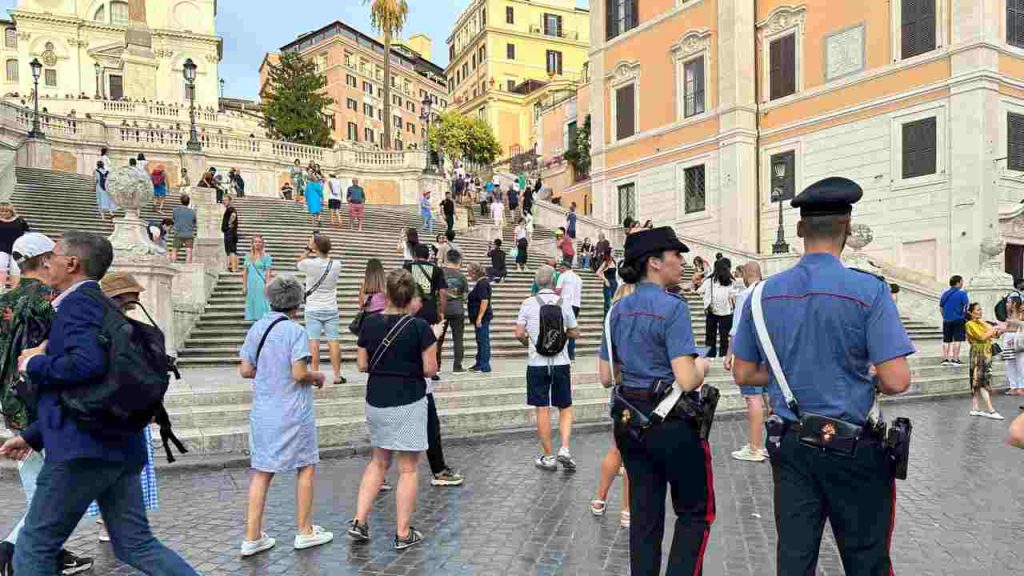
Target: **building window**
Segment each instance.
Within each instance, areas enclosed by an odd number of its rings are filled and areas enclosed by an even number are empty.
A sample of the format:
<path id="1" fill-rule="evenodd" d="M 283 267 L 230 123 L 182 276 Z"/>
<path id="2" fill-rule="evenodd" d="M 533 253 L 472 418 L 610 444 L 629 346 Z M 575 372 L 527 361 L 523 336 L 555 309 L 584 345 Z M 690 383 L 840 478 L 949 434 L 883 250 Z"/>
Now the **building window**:
<path id="1" fill-rule="evenodd" d="M 115 1 L 110 3 L 110 15 L 112 24 L 126 25 L 129 21 L 129 6 L 127 2 Z"/>
<path id="2" fill-rule="evenodd" d="M 355 76 L 347 73 L 346 78 L 346 83 L 349 87 L 356 88 L 358 84 Z"/>
<path id="3" fill-rule="evenodd" d="M 769 163 L 770 171 L 771 193 L 774 201 L 782 201 L 792 199 L 795 194 L 795 151 L 791 150 L 785 152 L 774 154 L 770 157 Z"/>
<path id="4" fill-rule="evenodd" d="M 616 129 L 615 140 L 620 140 L 631 137 L 636 133 L 635 98 L 635 84 L 629 84 L 615 90 L 615 125 Z"/>
<path id="5" fill-rule="evenodd" d="M 95 12 L 93 17 L 93 21 L 100 22 L 106 22 L 106 9 L 105 5 L 101 5 Z"/>
<path id="6" fill-rule="evenodd" d="M 347 127 L 347 136 L 348 140 L 353 141 L 358 141 L 358 127 L 356 123 L 352 122 L 348 122 Z"/>
<path id="7" fill-rule="evenodd" d="M 639 0 L 606 0 L 606 38 L 610 40 L 638 26 L 638 8 Z"/>
<path id="8" fill-rule="evenodd" d="M 371 128 L 367 127 L 364 130 L 364 140 L 369 143 L 374 143 L 375 139 L 374 138 L 374 132 Z"/>
<path id="9" fill-rule="evenodd" d="M 1007 119 L 1008 147 L 1008 158 L 1007 162 L 1009 170 L 1024 171 L 1024 115 L 1011 113 L 1008 113 Z"/>
<path id="10" fill-rule="evenodd" d="M 449 60 L 454 60 L 455 56 L 455 47 L 453 43 L 449 48 Z"/>
<path id="11" fill-rule="evenodd" d="M 364 81 L 363 84 L 363 88 L 364 92 L 371 96 L 375 95 L 374 94 L 374 90 L 372 84 L 369 82 Z"/>
<path id="12" fill-rule="evenodd" d="M 396 128 L 401 129 L 403 126 L 403 122 L 401 116 L 397 115 L 396 114 L 393 118 L 393 122 Z"/>
<path id="13" fill-rule="evenodd" d="M 363 111 L 364 115 L 365 115 L 372 118 L 374 115 L 374 110 L 372 105 L 365 103 L 363 105 Z"/>
<path id="14" fill-rule="evenodd" d="M 510 92 L 514 91 L 514 90 L 516 86 L 516 81 L 513 79 L 507 79 L 507 90 Z"/>
<path id="15" fill-rule="evenodd" d="M 394 149 L 398 151 L 402 151 L 404 149 L 404 145 L 401 139 L 395 139 L 394 145 Z"/>
<path id="16" fill-rule="evenodd" d="M 57 73 L 56 69 L 45 69 L 44 72 L 44 82 L 45 86 L 50 87 L 57 87 Z"/>
<path id="17" fill-rule="evenodd" d="M 555 37 L 562 37 L 562 16 L 558 15 L 544 13 L 544 35 Z"/>
<path id="18" fill-rule="evenodd" d="M 476 53 L 473 53 L 471 57 L 471 67 L 474 71 L 476 68 L 477 62 Z"/>
<path id="19" fill-rule="evenodd" d="M 416 133 L 416 125 L 413 123 L 407 123 L 407 130 L 411 133 L 415 135 Z"/>
<path id="20" fill-rule="evenodd" d="M 705 112 L 705 90 L 704 57 L 700 56 L 689 61 L 684 64 L 684 117 L 688 117 L 698 115 Z"/>
<path id="21" fill-rule="evenodd" d="M 1007 43 L 1020 48 L 1024 48 L 1024 0 L 1006 0 L 1007 4 L 1007 20 L 1006 24 L 1007 38 Z"/>
<path id="22" fill-rule="evenodd" d="M 5 48 L 17 48 L 17 32 L 15 28 L 5 28 Z"/>
<path id="23" fill-rule="evenodd" d="M 6 78 L 7 82 L 18 82 L 19 78 L 18 69 L 18 60 L 14 59 L 8 59 L 6 62 Z"/>
<path id="24" fill-rule="evenodd" d="M 357 111 L 358 111 L 358 104 L 356 100 L 349 98 L 346 101 L 346 108 L 350 110 Z"/>
<path id="25" fill-rule="evenodd" d="M 546 59 L 546 70 L 549 75 L 562 75 L 562 52 L 549 50 L 548 49 Z"/>
<path id="26" fill-rule="evenodd" d="M 478 51 L 478 61 L 481 65 L 484 63 L 486 56 L 486 46 L 480 46 L 479 50 Z"/>
<path id="27" fill-rule="evenodd" d="M 773 100 L 793 94 L 796 90 L 796 61 L 795 46 L 796 34 L 789 35 L 770 42 L 770 99 Z"/>
<path id="28" fill-rule="evenodd" d="M 508 60 L 516 60 L 516 48 L 514 44 L 508 43 L 506 46 L 506 56 Z"/>
<path id="29" fill-rule="evenodd" d="M 932 51 L 936 48 L 936 0 L 901 0 L 900 19 L 901 49 L 901 58 L 905 59 Z"/>
<path id="30" fill-rule="evenodd" d="M 637 199 L 635 182 L 617 186 L 618 196 L 618 203 L 619 211 L 617 221 L 622 223 L 626 218 L 637 219 Z"/>
<path id="31" fill-rule="evenodd" d="M 686 168 L 684 171 L 684 212 L 687 214 L 704 211 L 706 206 L 705 179 L 705 165 L 699 165 Z"/>
<path id="32" fill-rule="evenodd" d="M 514 8 L 511 6 L 507 6 L 505 10 L 506 18 L 506 24 L 515 24 L 514 12 Z"/>
<path id="33" fill-rule="evenodd" d="M 462 77 L 464 78 L 468 78 L 469 74 L 469 70 L 468 63 L 464 62 L 462 66 Z"/>
<path id="34" fill-rule="evenodd" d="M 927 118 L 902 124 L 902 178 L 906 179 L 933 174 L 937 171 L 937 130 L 937 118 L 933 116 Z"/>
<path id="35" fill-rule="evenodd" d="M 417 109 L 415 104 L 413 101 L 409 100 L 408 102 L 407 100 L 407 108 L 410 112 L 415 114 Z"/>

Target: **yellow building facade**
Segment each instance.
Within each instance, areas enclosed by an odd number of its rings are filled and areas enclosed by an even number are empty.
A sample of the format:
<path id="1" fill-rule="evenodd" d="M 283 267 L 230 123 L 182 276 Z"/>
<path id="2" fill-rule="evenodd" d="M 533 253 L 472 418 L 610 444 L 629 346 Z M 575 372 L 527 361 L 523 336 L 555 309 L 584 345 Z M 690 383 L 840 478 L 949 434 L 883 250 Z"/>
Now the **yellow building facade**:
<path id="1" fill-rule="evenodd" d="M 576 0 L 474 0 L 460 15 L 448 40 L 449 64 L 446 70 L 450 103 L 460 113 L 479 116 L 489 123 L 506 153 L 510 155 L 531 149 L 537 143 L 536 116 L 544 102 L 559 98 L 559 94 L 573 91 L 583 75 L 588 56 L 590 33 L 589 11 L 576 7 Z"/>

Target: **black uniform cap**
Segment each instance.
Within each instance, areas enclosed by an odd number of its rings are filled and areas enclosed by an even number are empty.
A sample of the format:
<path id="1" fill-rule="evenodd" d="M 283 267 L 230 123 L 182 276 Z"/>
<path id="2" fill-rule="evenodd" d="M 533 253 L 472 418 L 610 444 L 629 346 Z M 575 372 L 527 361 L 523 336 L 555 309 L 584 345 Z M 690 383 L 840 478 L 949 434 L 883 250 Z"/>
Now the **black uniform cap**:
<path id="1" fill-rule="evenodd" d="M 800 209 L 802 217 L 840 215 L 849 215 L 852 211 L 852 206 L 862 198 L 863 190 L 856 182 L 842 177 L 830 177 L 812 184 L 791 201 L 791 207 Z"/>
<path id="2" fill-rule="evenodd" d="M 678 239 L 673 228 L 667 226 L 639 232 L 627 236 L 624 249 L 626 261 L 637 261 L 647 255 L 659 253 L 669 250 L 676 250 L 680 252 L 689 252 L 688 247 Z"/>

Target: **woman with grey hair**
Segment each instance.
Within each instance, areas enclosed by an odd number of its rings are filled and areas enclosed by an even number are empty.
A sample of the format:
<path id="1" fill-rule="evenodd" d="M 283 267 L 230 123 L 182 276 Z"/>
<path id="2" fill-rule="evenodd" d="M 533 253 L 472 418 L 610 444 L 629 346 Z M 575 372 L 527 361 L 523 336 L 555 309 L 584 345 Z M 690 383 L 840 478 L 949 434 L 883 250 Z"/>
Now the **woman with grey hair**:
<path id="1" fill-rule="evenodd" d="M 304 298 L 304 286 L 292 276 L 278 276 L 267 286 L 266 293 L 271 311 L 250 328 L 240 352 L 242 378 L 253 379 L 250 442 L 252 476 L 248 496 L 248 517 L 246 534 L 241 546 L 241 556 L 247 557 L 272 548 L 277 542 L 262 531 L 262 519 L 269 485 L 276 473 L 297 472 L 297 533 L 294 539 L 294 549 L 304 549 L 324 544 L 333 540 L 333 534 L 312 523 L 314 467 L 319 461 L 317 430 L 315 421 L 313 387 L 321 388 L 325 380 L 325 374 L 309 371 L 311 353 L 304 328 L 295 321 Z"/>

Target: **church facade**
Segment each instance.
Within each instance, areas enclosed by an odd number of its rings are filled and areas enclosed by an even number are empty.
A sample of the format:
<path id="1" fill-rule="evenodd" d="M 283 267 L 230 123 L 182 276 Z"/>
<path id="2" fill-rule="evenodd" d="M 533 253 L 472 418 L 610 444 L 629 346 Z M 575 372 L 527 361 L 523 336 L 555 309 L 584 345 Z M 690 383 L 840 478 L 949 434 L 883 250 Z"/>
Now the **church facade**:
<path id="1" fill-rule="evenodd" d="M 0 93 L 25 97 L 32 93 L 33 79 L 29 63 L 36 58 L 44 65 L 39 80 L 40 96 L 53 98 L 76 97 L 141 100 L 171 103 L 188 101 L 188 96 L 183 74 L 183 63 L 190 58 L 197 66 L 195 102 L 201 106 L 216 106 L 218 101 L 218 67 L 222 54 L 222 41 L 215 31 L 216 0 L 19 0 L 17 8 L 10 11 L 10 20 L 3 23 L 4 40 L 0 46 L 0 58 L 5 66 Z"/>

